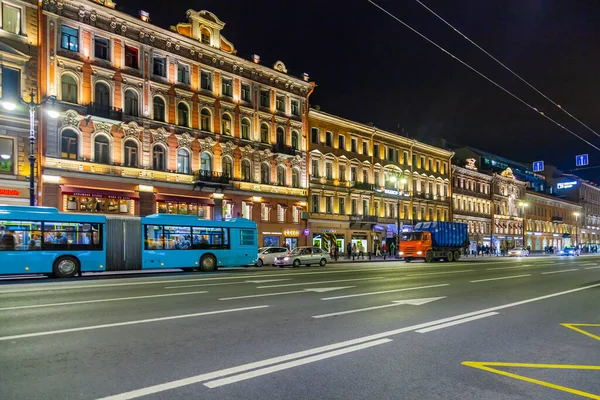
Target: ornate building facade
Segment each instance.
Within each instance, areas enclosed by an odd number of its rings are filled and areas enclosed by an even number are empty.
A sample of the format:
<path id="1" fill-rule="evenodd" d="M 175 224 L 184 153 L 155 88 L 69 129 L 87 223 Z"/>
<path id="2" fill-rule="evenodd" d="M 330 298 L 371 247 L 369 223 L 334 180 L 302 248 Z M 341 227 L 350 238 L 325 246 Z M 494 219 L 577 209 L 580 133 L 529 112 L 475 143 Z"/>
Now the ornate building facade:
<path id="1" fill-rule="evenodd" d="M 501 173 L 492 175 L 492 199 L 493 203 L 492 226 L 493 235 L 492 236 L 493 247 L 497 249 L 506 249 L 519 246 L 523 246 L 523 206 L 527 183 L 516 179 L 511 169 L 509 167 Z"/>
<path id="2" fill-rule="evenodd" d="M 132 216 L 160 213 L 192 214 L 207 219 L 244 217 L 255 220 L 259 226 L 259 244 L 296 246 L 302 226 L 300 217 L 306 206 L 307 185 L 305 164 L 307 100 L 314 86 L 305 74 L 302 79 L 289 75 L 285 65 L 279 61 L 271 68 L 260 64 L 259 55 L 250 60 L 237 57 L 234 45 L 223 37 L 224 23 L 208 11 L 187 11 L 187 21 L 167 30 L 150 24 L 148 15 L 142 11 L 138 18 L 115 10 L 112 1 L 46 0 L 43 4 L 41 27 L 44 40 L 41 46 L 41 90 L 44 95 L 57 95 L 62 111 L 59 120 L 42 119 L 40 137 L 43 141 L 42 203 L 64 211 L 91 212 Z"/>

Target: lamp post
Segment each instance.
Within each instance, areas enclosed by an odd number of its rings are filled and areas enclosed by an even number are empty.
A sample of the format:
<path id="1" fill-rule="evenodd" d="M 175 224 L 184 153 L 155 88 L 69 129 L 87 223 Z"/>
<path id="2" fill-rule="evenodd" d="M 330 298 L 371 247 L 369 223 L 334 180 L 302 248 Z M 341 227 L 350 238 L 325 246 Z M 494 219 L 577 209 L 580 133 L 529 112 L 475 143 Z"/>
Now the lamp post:
<path id="1" fill-rule="evenodd" d="M 580 214 L 578 212 L 574 212 L 573 215 L 575 216 L 576 220 L 575 232 L 576 236 L 575 241 L 575 248 L 577 248 L 579 247 L 578 238 L 578 218 Z"/>
<path id="2" fill-rule="evenodd" d="M 397 182 L 397 226 L 396 255 L 400 254 L 399 253 L 400 245 L 400 229 L 401 231 L 400 224 L 401 226 L 400 218 L 401 198 L 404 194 L 404 185 L 406 184 L 407 180 L 403 178 L 397 178 L 395 174 L 389 179 L 393 182 Z M 402 189 L 400 188 L 402 184 Z"/>
<path id="3" fill-rule="evenodd" d="M 523 225 L 522 240 L 522 247 L 525 248 L 526 248 L 526 216 L 525 212 L 526 208 L 528 205 L 528 203 L 524 202 L 520 202 L 519 205 L 520 206 L 522 207 Z"/>
<path id="4" fill-rule="evenodd" d="M 53 108 L 57 96 L 49 96 L 39 103 L 35 103 L 35 93 L 33 87 L 29 95 L 30 99 L 28 102 L 19 97 L 18 99 L 21 103 L 29 108 L 29 120 L 30 124 L 29 137 L 29 156 L 28 158 L 30 166 L 29 185 L 29 194 L 30 206 L 35 206 L 35 171 L 34 173 L 36 160 L 35 151 L 35 111 L 50 100 L 52 107 L 46 111 L 48 116 L 55 119 L 59 117 L 59 112 Z M 2 101 L 2 105 L 6 110 L 11 111 L 16 109 L 17 104 L 9 101 Z"/>

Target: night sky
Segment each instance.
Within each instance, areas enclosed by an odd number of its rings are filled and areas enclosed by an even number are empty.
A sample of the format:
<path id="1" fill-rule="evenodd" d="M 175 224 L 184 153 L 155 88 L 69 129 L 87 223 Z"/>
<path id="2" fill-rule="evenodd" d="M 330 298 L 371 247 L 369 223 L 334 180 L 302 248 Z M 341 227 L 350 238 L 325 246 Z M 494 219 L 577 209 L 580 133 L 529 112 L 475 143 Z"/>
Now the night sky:
<path id="1" fill-rule="evenodd" d="M 364 0 L 247 1 L 209 0 L 195 2 L 136 0 L 120 0 L 117 5 L 136 10 L 141 8 L 150 12 L 153 23 L 163 27 L 185 21 L 185 11 L 189 8 L 210 10 L 226 23 L 222 34 L 236 46 L 239 56 L 246 58 L 255 53 L 260 55 L 263 64 L 271 66 L 277 60 L 283 60 L 291 74 L 299 76 L 306 71 L 317 84 L 317 89 L 311 98 L 311 105 L 319 104 L 322 110 L 361 122 L 373 122 L 376 126 L 426 141 L 440 137 L 525 162 L 541 160 L 568 170 L 574 168 L 575 154 L 590 153 L 590 165 L 599 165 L 600 153 L 543 118 L 416 35 Z M 474 0 L 421 0 L 427 5 L 559 104 L 600 133 L 600 117 L 596 93 L 600 93 L 600 46 L 600 6 L 597 0 L 505 0 L 497 2 Z M 600 147 L 600 138 L 573 121 L 466 41 L 413 0 L 380 0 L 379 4 L 474 67 Z M 597 181 L 599 169 L 576 172 L 589 179 Z"/>

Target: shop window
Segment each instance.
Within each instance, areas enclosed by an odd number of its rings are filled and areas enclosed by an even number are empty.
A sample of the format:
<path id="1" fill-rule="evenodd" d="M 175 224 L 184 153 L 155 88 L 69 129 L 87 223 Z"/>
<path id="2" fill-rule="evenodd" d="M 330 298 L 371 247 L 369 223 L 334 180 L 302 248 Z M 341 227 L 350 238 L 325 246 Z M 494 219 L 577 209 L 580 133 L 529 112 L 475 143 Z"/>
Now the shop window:
<path id="1" fill-rule="evenodd" d="M 300 186 L 300 178 L 298 170 L 295 168 L 293 169 L 292 170 L 292 187 L 295 188 L 299 188 Z"/>
<path id="2" fill-rule="evenodd" d="M 124 110 L 125 114 L 130 116 L 137 117 L 139 116 L 138 96 L 136 92 L 132 90 L 127 90 L 125 93 L 125 106 Z"/>
<path id="3" fill-rule="evenodd" d="M 76 29 L 62 24 L 61 31 L 61 47 L 64 49 L 77 52 L 78 50 L 78 43 L 79 45 L 78 39 L 79 31 Z"/>
<path id="4" fill-rule="evenodd" d="M 232 135 L 232 122 L 231 117 L 227 114 L 223 114 L 221 119 L 222 127 L 221 133 L 225 135 Z"/>
<path id="5" fill-rule="evenodd" d="M 163 99 L 159 97 L 154 97 L 153 100 L 153 119 L 156 121 L 165 122 L 165 103 Z"/>
<path id="6" fill-rule="evenodd" d="M 280 204 L 278 204 L 277 207 L 277 222 L 282 223 L 286 222 L 286 216 L 287 206 L 284 206 Z"/>
<path id="7" fill-rule="evenodd" d="M 269 136 L 269 129 L 267 124 L 266 123 L 262 123 L 260 129 L 261 139 L 261 143 L 269 144 L 270 143 Z"/>
<path id="8" fill-rule="evenodd" d="M 211 132 L 211 114 L 209 110 L 205 108 L 204 107 L 201 111 L 200 115 L 201 123 L 201 130 L 208 132 Z"/>
<path id="9" fill-rule="evenodd" d="M 243 181 L 249 182 L 252 180 L 251 167 L 250 161 L 246 160 L 242 160 L 241 167 L 241 177 Z"/>
<path id="10" fill-rule="evenodd" d="M 249 140 L 251 139 L 251 124 L 249 120 L 245 118 L 241 120 L 241 135 L 242 139 Z"/>
<path id="11" fill-rule="evenodd" d="M 64 209 L 68 211 L 87 213 L 114 214 L 133 214 L 132 200 L 128 198 L 122 197 L 107 198 L 102 196 L 86 195 L 64 195 L 65 199 L 65 205 Z"/>
<path id="12" fill-rule="evenodd" d="M 252 220 L 252 203 L 246 202 L 242 202 L 242 218 L 246 218 L 247 219 Z"/>
<path id="13" fill-rule="evenodd" d="M 161 145 L 155 145 L 153 149 L 153 169 L 156 170 L 160 171 L 164 171 L 166 167 L 166 161 L 165 156 L 166 158 L 165 148 Z"/>
<path id="14" fill-rule="evenodd" d="M 270 206 L 269 204 L 261 203 L 261 221 L 265 222 L 269 222 L 270 218 Z"/>
<path id="15" fill-rule="evenodd" d="M 157 213 L 162 214 L 169 214 L 190 215 L 197 216 L 201 219 L 211 220 L 212 211 L 211 206 L 202 204 L 194 203 L 181 202 L 167 201 L 157 201 Z"/>
<path id="16" fill-rule="evenodd" d="M 264 184 L 270 184 L 270 168 L 268 164 L 264 163 L 262 164 L 261 165 L 261 183 Z"/>
<path id="17" fill-rule="evenodd" d="M 263 247 L 279 247 L 280 245 L 280 238 L 279 236 L 275 236 L 265 235 L 263 238 Z"/>
<path id="18" fill-rule="evenodd" d="M 180 173 L 185 174 L 189 174 L 190 172 L 190 157 L 189 152 L 185 149 L 179 149 L 177 153 L 177 172 Z"/>
<path id="19" fill-rule="evenodd" d="M 78 159 L 78 134 L 74 131 L 70 129 L 65 129 L 61 135 L 61 157 L 65 159 Z"/>
<path id="20" fill-rule="evenodd" d="M 76 80 L 71 75 L 65 74 L 61 76 L 61 101 L 65 102 L 74 103 L 78 103 L 78 88 Z"/>
<path id="21" fill-rule="evenodd" d="M 185 127 L 189 127 L 189 110 L 188 106 L 184 103 L 180 102 L 177 107 L 178 113 L 178 125 L 181 126 Z"/>
<path id="22" fill-rule="evenodd" d="M 201 71 L 201 89 L 212 91 L 212 75 L 210 72 L 206 71 Z"/>
<path id="23" fill-rule="evenodd" d="M 138 165 L 138 147 L 137 143 L 133 140 L 130 139 L 125 142 L 124 147 L 124 162 L 125 166 L 130 167 L 136 168 Z"/>
<path id="24" fill-rule="evenodd" d="M 109 60 L 109 40 L 101 37 L 96 36 L 94 39 L 94 56 L 99 59 L 105 60 Z"/>
<path id="25" fill-rule="evenodd" d="M 94 161 L 98 163 L 105 164 L 110 164 L 110 145 L 109 140 L 106 136 L 102 135 L 97 135 L 94 140 Z"/>
<path id="26" fill-rule="evenodd" d="M 0 174 L 14 174 L 15 159 L 14 148 L 14 140 L 10 138 L 0 137 Z"/>
<path id="27" fill-rule="evenodd" d="M 222 170 L 224 175 L 230 178 L 234 177 L 233 176 L 233 163 L 230 157 L 224 157 L 222 163 Z"/>

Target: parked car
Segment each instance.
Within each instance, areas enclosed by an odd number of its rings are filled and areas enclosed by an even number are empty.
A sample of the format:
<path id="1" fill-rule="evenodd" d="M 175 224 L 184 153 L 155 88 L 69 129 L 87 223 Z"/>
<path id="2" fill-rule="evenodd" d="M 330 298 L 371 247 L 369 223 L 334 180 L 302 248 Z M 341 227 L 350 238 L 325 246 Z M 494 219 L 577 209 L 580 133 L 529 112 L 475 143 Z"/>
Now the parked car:
<path id="1" fill-rule="evenodd" d="M 516 247 L 516 248 L 511 249 L 508 251 L 508 255 L 511 257 L 526 257 L 529 255 L 529 251 L 525 248 L 520 247 Z"/>
<path id="2" fill-rule="evenodd" d="M 562 256 L 579 256 L 580 254 L 580 250 L 576 248 L 572 247 L 565 247 L 559 254 Z"/>
<path id="3" fill-rule="evenodd" d="M 309 266 L 313 264 L 318 264 L 321 266 L 325 266 L 330 259 L 329 254 L 317 247 L 305 246 L 307 247 L 298 247 L 291 251 L 288 255 L 276 257 L 275 260 L 275 264 L 282 268 L 286 266 L 298 267 L 301 265 L 305 265 Z"/>
<path id="4" fill-rule="evenodd" d="M 287 248 L 283 247 L 262 247 L 264 248 L 259 248 L 258 253 L 256 264 L 257 267 L 261 267 L 264 265 L 273 265 L 276 257 L 281 257 L 286 255 L 290 252 Z"/>

